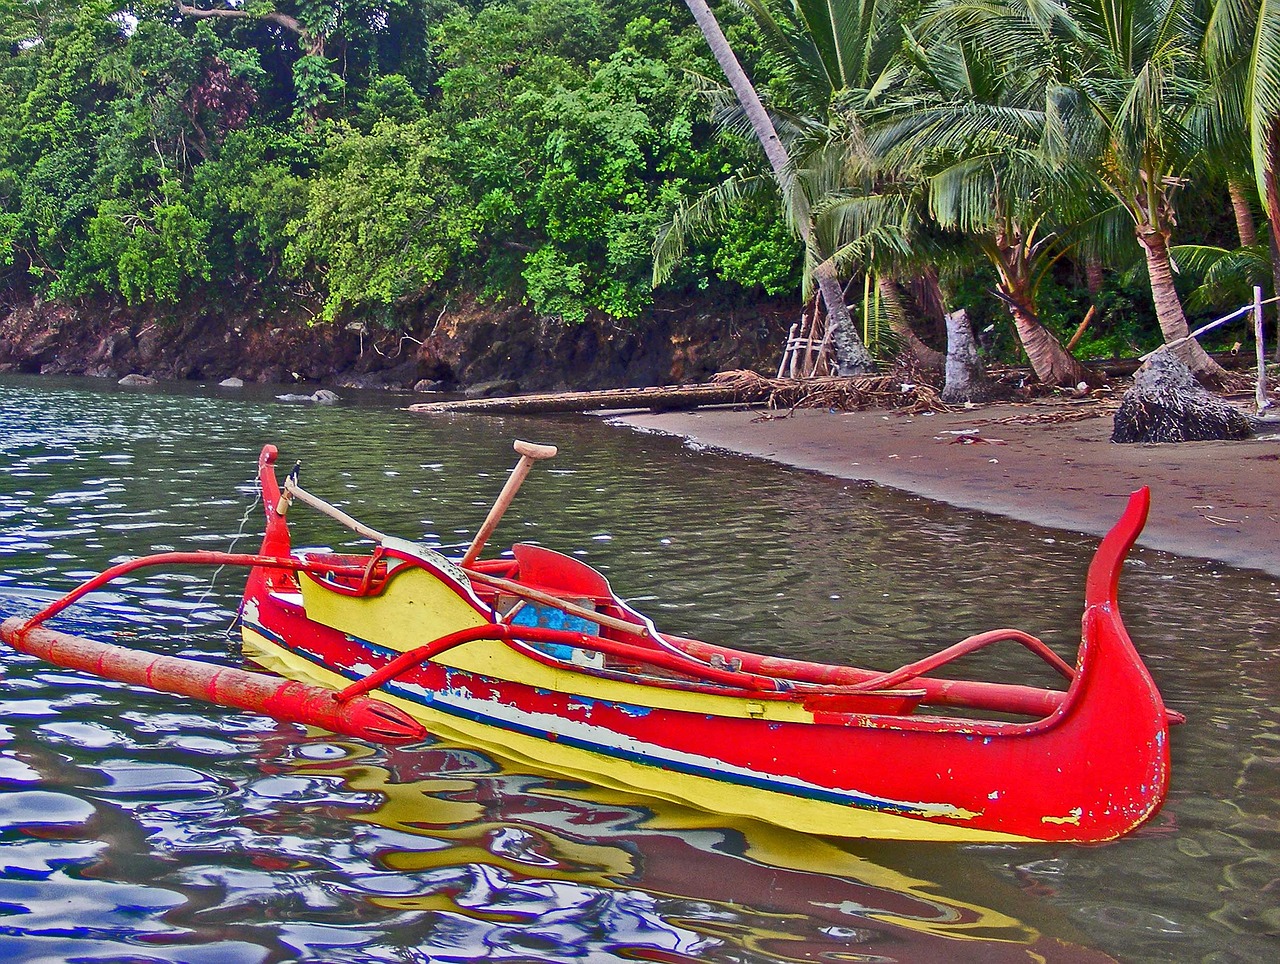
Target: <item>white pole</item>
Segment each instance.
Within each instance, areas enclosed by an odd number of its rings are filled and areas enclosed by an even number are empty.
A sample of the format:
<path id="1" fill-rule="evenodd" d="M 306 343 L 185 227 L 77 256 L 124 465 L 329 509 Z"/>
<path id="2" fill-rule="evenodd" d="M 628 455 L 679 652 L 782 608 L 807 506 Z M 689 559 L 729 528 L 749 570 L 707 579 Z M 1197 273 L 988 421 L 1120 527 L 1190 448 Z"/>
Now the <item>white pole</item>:
<path id="1" fill-rule="evenodd" d="M 1256 348 L 1257 370 L 1256 399 L 1257 412 L 1261 412 L 1270 406 L 1267 389 L 1265 365 L 1265 353 L 1263 323 L 1262 290 L 1261 286 L 1254 286 L 1254 301 L 1253 308 Z"/>

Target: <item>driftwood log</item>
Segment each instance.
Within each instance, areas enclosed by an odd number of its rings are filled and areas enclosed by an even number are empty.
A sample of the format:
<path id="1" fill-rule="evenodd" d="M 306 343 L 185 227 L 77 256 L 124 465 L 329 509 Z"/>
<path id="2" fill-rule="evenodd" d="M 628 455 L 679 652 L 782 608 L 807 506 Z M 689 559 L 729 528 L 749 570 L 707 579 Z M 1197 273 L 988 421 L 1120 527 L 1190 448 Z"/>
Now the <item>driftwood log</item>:
<path id="1" fill-rule="evenodd" d="M 649 409 L 657 411 L 669 411 L 690 409 L 705 405 L 767 402 L 770 393 L 769 380 L 761 379 L 762 384 L 752 381 L 738 380 L 689 385 L 538 394 L 492 398 L 420 403 L 409 406 L 409 411 L 421 413 L 526 414 L 571 413 L 612 409 Z"/>
<path id="2" fill-rule="evenodd" d="M 1133 385 L 1124 395 L 1114 416 L 1112 441 L 1120 443 L 1147 443 L 1245 439 L 1253 434 L 1251 423 L 1246 414 L 1204 388 L 1196 381 L 1189 368 L 1168 351 L 1153 356 L 1147 366 L 1135 374 Z"/>
<path id="3" fill-rule="evenodd" d="M 721 404 L 762 405 L 771 408 L 829 408 L 847 411 L 874 406 L 915 412 L 946 410 L 935 390 L 928 385 L 905 381 L 901 374 L 853 377 L 831 376 L 805 379 L 769 378 L 751 371 L 733 371 L 717 374 L 710 382 L 694 385 L 543 394 L 424 403 L 409 406 L 410 411 L 424 413 L 527 414 L 572 413 L 610 409 L 649 409 L 655 411 L 674 411 Z"/>

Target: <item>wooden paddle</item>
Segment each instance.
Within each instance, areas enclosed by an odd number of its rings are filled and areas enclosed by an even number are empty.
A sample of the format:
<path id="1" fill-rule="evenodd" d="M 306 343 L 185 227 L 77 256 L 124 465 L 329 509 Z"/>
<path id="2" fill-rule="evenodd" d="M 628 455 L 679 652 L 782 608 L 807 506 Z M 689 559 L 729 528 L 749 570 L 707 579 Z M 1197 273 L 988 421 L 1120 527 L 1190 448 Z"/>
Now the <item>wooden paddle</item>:
<path id="1" fill-rule="evenodd" d="M 554 457 L 558 451 L 555 446 L 537 444 L 521 440 L 515 440 L 513 446 L 520 458 L 481 527 L 459 563 L 465 570 L 474 562 L 501 519 L 533 465 L 537 461 Z"/>
<path id="2" fill-rule="evenodd" d="M 286 480 L 281 499 L 282 506 L 287 498 L 291 501 L 295 499 L 314 508 L 355 532 L 377 543 L 382 543 L 391 537 L 357 520 L 337 507 L 303 489 L 292 476 Z"/>

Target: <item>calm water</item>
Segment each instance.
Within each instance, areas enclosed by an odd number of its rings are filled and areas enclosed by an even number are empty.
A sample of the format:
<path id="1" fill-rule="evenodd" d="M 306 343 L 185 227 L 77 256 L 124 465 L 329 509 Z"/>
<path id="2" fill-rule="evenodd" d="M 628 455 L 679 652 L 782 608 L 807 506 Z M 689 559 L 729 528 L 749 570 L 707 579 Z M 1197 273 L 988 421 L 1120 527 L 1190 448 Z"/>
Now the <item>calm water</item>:
<path id="1" fill-rule="evenodd" d="M 0 653 L 0 954 L 12 961 L 152 962 L 377 961 L 1268 961 L 1280 958 L 1280 650 L 1276 581 L 1261 575 L 1139 550 L 1121 585 L 1127 622 L 1170 704 L 1191 717 L 1174 735 L 1174 786 L 1165 812 L 1137 837 L 1101 848 L 898 846 L 831 841 L 723 819 L 520 771 L 465 748 L 429 742 L 394 751 L 64 672 L 7 650 Z M 1015 624 L 1073 653 L 1091 539 L 959 512 L 890 493 L 711 453 L 587 420 L 422 419 L 375 399 L 326 409 L 284 405 L 262 390 L 124 390 L 89 382 L 0 377 L 0 613 L 28 612 L 115 560 L 163 549 L 256 549 L 260 513 L 251 479 L 259 446 L 274 441 L 286 466 L 301 457 L 304 483 L 382 530 L 450 545 L 474 532 L 512 463 L 511 437 L 558 443 L 561 457 L 536 469 L 497 535 L 502 544 L 526 537 L 579 553 L 667 630 L 802 657 L 892 666 L 977 630 Z M 68 612 L 61 627 L 153 650 L 236 663 L 227 635 L 243 574 L 188 571 L 125 583 Z M 350 534 L 298 509 L 299 541 L 338 546 Z M 1033 671 L 1020 654 L 982 658 L 988 670 Z"/>

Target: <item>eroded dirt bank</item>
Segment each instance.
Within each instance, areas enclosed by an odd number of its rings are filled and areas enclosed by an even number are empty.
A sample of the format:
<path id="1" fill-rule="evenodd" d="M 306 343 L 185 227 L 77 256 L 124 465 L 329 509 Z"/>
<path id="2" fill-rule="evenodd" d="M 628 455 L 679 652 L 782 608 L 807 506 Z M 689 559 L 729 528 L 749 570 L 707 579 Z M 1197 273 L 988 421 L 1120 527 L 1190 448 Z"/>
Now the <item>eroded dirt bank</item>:
<path id="1" fill-rule="evenodd" d="M 106 303 L 18 301 L 0 309 L 0 371 L 120 378 L 133 372 L 163 380 L 240 378 L 247 382 L 299 382 L 340 387 L 407 389 L 428 381 L 445 390 L 489 384 L 500 392 L 652 385 L 701 380 L 723 369 L 776 366 L 776 355 L 795 309 L 791 302 L 711 303 L 708 298 L 666 298 L 633 323 L 601 318 L 574 325 L 536 316 L 523 307 L 484 305 L 475 302 L 418 313 L 396 329 L 361 323 L 317 323 L 305 309 L 245 303 L 230 297 L 216 303 L 186 303 L 162 309 L 141 309 Z"/>

